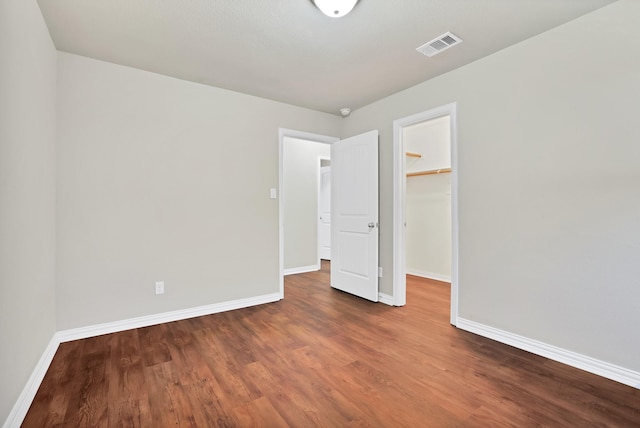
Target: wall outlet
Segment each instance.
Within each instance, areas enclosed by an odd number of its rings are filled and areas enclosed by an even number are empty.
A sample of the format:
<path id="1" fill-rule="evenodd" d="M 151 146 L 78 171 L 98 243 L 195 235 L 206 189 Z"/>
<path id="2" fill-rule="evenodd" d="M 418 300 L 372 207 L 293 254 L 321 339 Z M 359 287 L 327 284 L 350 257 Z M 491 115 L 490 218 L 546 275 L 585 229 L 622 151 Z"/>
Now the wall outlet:
<path id="1" fill-rule="evenodd" d="M 378 267 L 378 277 L 381 277 L 379 278 L 383 277 L 383 272 L 382 267 Z"/>
<path id="2" fill-rule="evenodd" d="M 156 282 L 155 283 L 155 295 L 164 294 L 165 289 L 165 285 L 163 281 L 158 281 Z"/>

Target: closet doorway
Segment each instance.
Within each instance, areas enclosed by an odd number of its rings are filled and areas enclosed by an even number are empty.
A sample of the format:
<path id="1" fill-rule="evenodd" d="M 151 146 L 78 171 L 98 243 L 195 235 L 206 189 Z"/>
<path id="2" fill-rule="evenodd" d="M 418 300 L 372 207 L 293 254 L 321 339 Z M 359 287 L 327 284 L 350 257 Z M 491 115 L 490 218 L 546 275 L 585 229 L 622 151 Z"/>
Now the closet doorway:
<path id="1" fill-rule="evenodd" d="M 407 274 L 451 283 L 451 181 L 450 136 L 450 116 L 446 115 L 410 125 L 403 128 L 403 141 L 405 153 L 406 190 L 405 195 L 405 265 Z"/>
<path id="2" fill-rule="evenodd" d="M 406 305 L 406 273 L 451 283 L 451 321 L 454 326 L 457 315 L 457 225 L 455 137 L 455 103 L 395 121 L 394 122 L 394 305 Z"/>

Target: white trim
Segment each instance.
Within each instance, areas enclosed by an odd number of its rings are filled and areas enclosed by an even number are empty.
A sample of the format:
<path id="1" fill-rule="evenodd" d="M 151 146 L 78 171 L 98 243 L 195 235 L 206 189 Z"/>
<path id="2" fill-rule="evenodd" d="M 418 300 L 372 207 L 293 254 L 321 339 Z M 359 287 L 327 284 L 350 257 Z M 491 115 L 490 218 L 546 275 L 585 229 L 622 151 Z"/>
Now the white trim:
<path id="1" fill-rule="evenodd" d="M 379 302 L 390 306 L 394 306 L 394 301 L 393 296 L 383 293 L 379 293 L 379 297 L 378 300 Z"/>
<path id="2" fill-rule="evenodd" d="M 54 357 L 60 343 L 55 334 L 54 335 L 45 349 L 37 364 L 13 407 L 3 425 L 3 428 L 7 428 L 20 427 L 43 380 Z"/>
<path id="3" fill-rule="evenodd" d="M 284 275 L 287 276 L 288 275 L 304 273 L 318 271 L 321 269 L 320 264 L 316 265 L 313 265 L 298 267 L 286 269 L 284 271 Z"/>
<path id="4" fill-rule="evenodd" d="M 393 293 L 394 305 L 401 306 L 406 305 L 406 266 L 405 243 L 405 222 L 406 186 L 405 159 L 402 137 L 402 128 L 414 124 L 446 115 L 450 115 L 451 175 L 451 205 L 452 227 L 451 308 L 450 321 L 452 325 L 457 325 L 458 309 L 458 215 L 458 205 L 457 196 L 458 192 L 457 165 L 457 122 L 456 117 L 457 105 L 455 102 L 433 109 L 393 121 L 393 166 L 394 170 L 393 191 L 393 252 L 394 256 L 393 271 Z"/>
<path id="5" fill-rule="evenodd" d="M 457 318 L 457 327 L 463 330 L 471 332 L 497 341 L 568 365 L 638 389 L 640 389 L 640 372 L 634 371 L 599 360 L 594 358 L 522 336 L 462 318 Z"/>
<path id="6" fill-rule="evenodd" d="M 321 228 L 322 224 L 321 215 L 321 192 L 322 170 L 322 161 L 330 161 L 331 160 L 330 156 L 318 156 L 317 171 L 317 190 L 316 188 L 317 203 L 317 262 L 320 267 L 321 263 L 321 256 L 320 252 L 321 244 Z"/>
<path id="7" fill-rule="evenodd" d="M 458 308 L 459 300 L 459 275 L 458 271 L 459 261 L 459 227 L 458 204 L 458 179 L 457 128 L 457 103 L 448 104 L 450 111 L 451 168 L 452 166 L 451 181 L 451 203 L 452 247 L 451 272 L 450 323 L 455 326 L 457 325 L 458 316 L 459 312 Z"/>
<path id="8" fill-rule="evenodd" d="M 451 275 L 446 275 L 430 272 L 408 268 L 406 270 L 406 274 L 408 274 L 428 279 L 436 280 L 438 281 L 451 283 Z"/>
<path id="9" fill-rule="evenodd" d="M 56 333 L 60 343 L 106 334 L 154 325 L 197 317 L 254 306 L 278 301 L 281 298 L 279 292 L 265 295 L 208 305 L 156 314 L 89 326 L 60 331 Z"/>
<path id="10" fill-rule="evenodd" d="M 284 298 L 284 211 L 284 200 L 285 196 L 283 193 L 283 159 L 284 139 L 285 137 L 302 139 L 317 142 L 330 144 L 339 140 L 339 138 L 283 128 L 279 128 L 279 176 L 278 180 L 279 196 L 278 210 L 279 256 L 279 289 L 280 299 Z"/>
<path id="11" fill-rule="evenodd" d="M 403 307 L 406 303 L 406 266 L 405 243 L 405 224 L 406 220 L 405 215 L 406 189 L 405 158 L 402 139 L 402 128 L 414 122 L 408 120 L 414 116 L 408 118 L 395 120 L 393 124 L 393 223 L 393 293 L 394 305 Z"/>

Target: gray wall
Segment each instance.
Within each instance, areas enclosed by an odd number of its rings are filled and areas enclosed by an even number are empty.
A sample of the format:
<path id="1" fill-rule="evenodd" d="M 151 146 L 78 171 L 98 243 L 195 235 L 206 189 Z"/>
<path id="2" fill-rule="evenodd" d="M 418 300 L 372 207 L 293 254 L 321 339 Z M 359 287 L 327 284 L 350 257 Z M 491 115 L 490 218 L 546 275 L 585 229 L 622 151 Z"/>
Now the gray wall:
<path id="1" fill-rule="evenodd" d="M 57 318 L 60 330 L 275 293 L 279 292 L 278 201 L 270 198 L 270 188 L 278 188 L 279 127 L 336 136 L 341 121 L 340 117 L 64 53 L 58 53 L 58 116 L 59 162 L 57 228 L 58 233 Z M 154 281 L 165 280 L 165 295 L 154 295 Z"/>
<path id="2" fill-rule="evenodd" d="M 284 270 L 318 265 L 318 179 L 319 157 L 329 158 L 331 148 L 330 144 L 309 141 L 286 137 L 283 144 L 283 185 L 284 211 L 283 215 L 284 227 L 283 233 L 284 247 Z"/>
<path id="3" fill-rule="evenodd" d="M 353 112 L 346 122 L 345 137 L 376 128 L 380 129 L 381 237 L 381 263 L 386 273 L 392 271 L 392 120 L 453 102 L 458 104 L 459 228 L 459 315 L 463 318 L 514 333 L 634 370 L 640 370 L 640 341 L 634 340 L 633 329 L 640 324 L 640 167 L 640 153 L 638 119 L 640 108 L 640 1 L 622 0 L 515 46 Z M 381 292 L 392 293 L 391 275 L 385 275 L 381 282 Z"/>
<path id="4" fill-rule="evenodd" d="M 54 252 L 55 226 L 55 137 L 56 53 L 36 2 L 31 0 L 9 0 L 0 2 L 0 339 L 0 422 L 5 420 L 56 330 L 54 307 L 55 256 Z"/>

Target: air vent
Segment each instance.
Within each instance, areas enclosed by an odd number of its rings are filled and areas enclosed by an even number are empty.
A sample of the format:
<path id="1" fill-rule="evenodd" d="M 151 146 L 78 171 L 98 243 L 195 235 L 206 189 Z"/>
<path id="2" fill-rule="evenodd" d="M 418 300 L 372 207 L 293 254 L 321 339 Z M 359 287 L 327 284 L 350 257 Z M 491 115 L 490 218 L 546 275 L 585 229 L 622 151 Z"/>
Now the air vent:
<path id="1" fill-rule="evenodd" d="M 431 57 L 449 48 L 462 42 L 462 39 L 461 39 L 450 32 L 444 34 L 421 46 L 416 49 L 419 52 L 429 57 Z"/>

